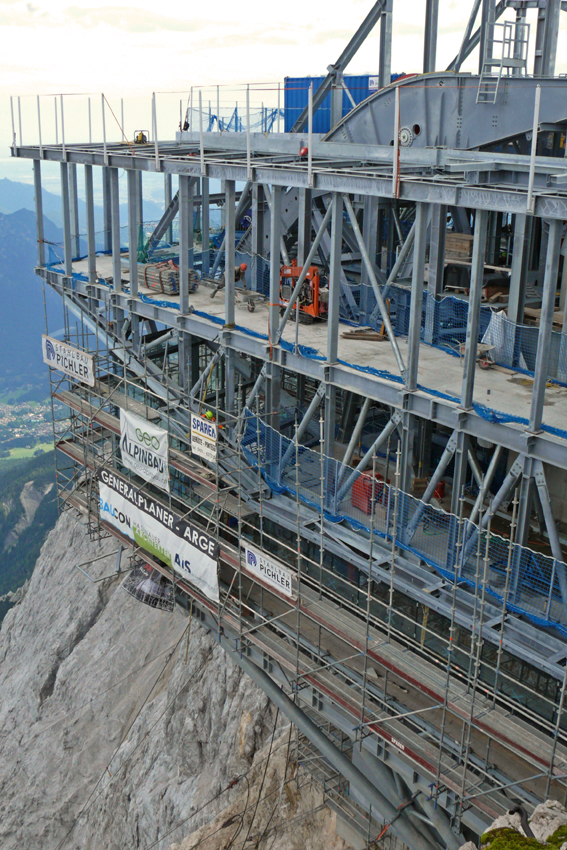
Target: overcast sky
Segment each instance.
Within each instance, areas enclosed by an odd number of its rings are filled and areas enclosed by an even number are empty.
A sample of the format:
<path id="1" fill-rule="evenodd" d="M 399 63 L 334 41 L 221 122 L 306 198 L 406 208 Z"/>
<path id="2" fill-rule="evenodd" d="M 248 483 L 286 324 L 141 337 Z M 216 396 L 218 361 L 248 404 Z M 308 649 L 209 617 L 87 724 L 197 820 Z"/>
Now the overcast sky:
<path id="1" fill-rule="evenodd" d="M 106 117 L 117 133 L 120 119 L 120 97 L 124 98 L 125 130 L 130 138 L 135 130 L 150 127 L 150 92 L 176 92 L 158 95 L 160 126 L 171 127 L 170 137 L 179 118 L 179 99 L 185 103 L 191 86 L 223 85 L 221 100 L 227 104 L 244 99 L 241 86 L 248 81 L 266 83 L 256 99 L 275 104 L 277 82 L 288 76 L 319 75 L 335 60 L 370 9 L 373 0 L 320 0 L 288 0 L 284 2 L 217 0 L 213 3 L 171 2 L 158 3 L 153 0 L 124 0 L 115 8 L 100 0 L 70 4 L 67 0 L 0 0 L 0 177 L 7 174 L 11 129 L 9 95 L 21 95 L 24 141 L 37 142 L 37 108 L 34 95 L 92 93 L 93 130 L 100 119 L 100 91 L 106 94 L 117 118 Z M 425 0 L 394 0 L 393 72 L 409 72 L 421 70 Z M 437 68 L 446 67 L 458 50 L 472 0 L 441 0 Z M 88 138 L 87 98 L 78 96 L 65 99 L 66 139 Z M 378 67 L 378 27 L 349 66 L 348 73 L 374 73 Z M 567 71 L 567 14 L 562 14 L 557 73 Z M 54 130 L 54 99 L 45 97 L 41 100 L 43 132 L 47 135 Z M 12 179 L 22 179 L 24 163 L 12 163 Z M 474 71 L 478 60 L 474 57 L 465 68 Z M 532 16 L 531 46 L 535 38 L 535 20 Z M 204 99 L 216 96 L 209 88 Z"/>

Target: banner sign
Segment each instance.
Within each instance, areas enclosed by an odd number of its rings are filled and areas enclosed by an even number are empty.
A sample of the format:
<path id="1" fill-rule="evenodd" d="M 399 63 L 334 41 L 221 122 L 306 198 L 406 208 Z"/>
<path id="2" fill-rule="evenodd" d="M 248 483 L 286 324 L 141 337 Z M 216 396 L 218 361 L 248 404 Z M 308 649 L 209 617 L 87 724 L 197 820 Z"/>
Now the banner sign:
<path id="1" fill-rule="evenodd" d="M 166 507 L 138 489 L 130 482 L 112 471 L 103 469 L 99 473 L 100 517 L 148 552 L 154 555 L 202 591 L 210 599 L 218 603 L 219 597 L 217 570 L 218 543 L 198 527 L 181 519 Z"/>
<path id="2" fill-rule="evenodd" d="M 294 574 L 277 562 L 268 558 L 257 550 L 246 544 L 244 547 L 245 565 L 245 569 L 249 572 L 255 575 L 264 582 L 278 590 L 287 596 L 293 598 L 297 596 L 294 588 L 295 578 Z"/>
<path id="3" fill-rule="evenodd" d="M 94 357 L 72 346 L 43 334 L 42 341 L 43 361 L 48 365 L 92 387 L 95 383 L 94 370 Z"/>
<path id="4" fill-rule="evenodd" d="M 217 458 L 217 425 L 213 422 L 197 414 L 191 413 L 191 453 L 210 462 L 216 462 Z"/>
<path id="5" fill-rule="evenodd" d="M 120 409 L 120 447 L 123 464 L 134 473 L 163 490 L 169 492 L 170 488 L 169 479 L 168 453 L 168 432 L 133 413 Z"/>

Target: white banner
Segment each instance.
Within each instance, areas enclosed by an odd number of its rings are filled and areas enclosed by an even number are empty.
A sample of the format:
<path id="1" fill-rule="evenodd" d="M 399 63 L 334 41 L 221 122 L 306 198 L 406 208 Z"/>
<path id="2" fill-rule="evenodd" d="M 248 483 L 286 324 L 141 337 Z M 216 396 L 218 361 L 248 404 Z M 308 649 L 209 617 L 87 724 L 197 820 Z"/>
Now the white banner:
<path id="1" fill-rule="evenodd" d="M 90 386 L 94 386 L 95 382 L 94 371 L 94 357 L 72 346 L 43 334 L 42 341 L 43 361 L 48 365 Z"/>
<path id="2" fill-rule="evenodd" d="M 213 422 L 200 415 L 191 413 L 191 453 L 210 462 L 216 462 L 217 458 L 217 425 Z"/>
<path id="3" fill-rule="evenodd" d="M 183 520 L 165 506 L 140 491 L 130 482 L 113 472 L 103 469 L 99 474 L 100 517 L 149 553 L 154 555 L 198 588 L 211 600 L 218 602 L 219 596 L 217 571 L 218 543 L 199 528 Z"/>
<path id="4" fill-rule="evenodd" d="M 295 585 L 295 577 L 293 573 L 274 560 L 268 558 L 257 550 L 246 544 L 244 547 L 245 569 L 250 573 L 255 575 L 265 583 L 273 587 L 289 597 L 296 598 Z"/>
<path id="5" fill-rule="evenodd" d="M 163 490 L 169 492 L 168 439 L 167 431 L 128 411 L 120 409 L 120 425 L 121 429 L 120 444 L 123 465 L 136 474 Z"/>

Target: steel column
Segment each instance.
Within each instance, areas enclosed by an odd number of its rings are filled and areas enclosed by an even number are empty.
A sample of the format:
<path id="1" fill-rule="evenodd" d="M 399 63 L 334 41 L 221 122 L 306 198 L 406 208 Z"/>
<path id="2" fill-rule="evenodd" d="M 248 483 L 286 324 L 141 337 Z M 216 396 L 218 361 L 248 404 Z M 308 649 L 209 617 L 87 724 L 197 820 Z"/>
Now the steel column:
<path id="1" fill-rule="evenodd" d="M 479 209 L 476 213 L 471 269 L 465 349 L 461 395 L 461 407 L 466 410 L 472 408 L 476 365 L 478 353 L 478 340 L 480 321 L 480 310 L 483 282 L 487 233 L 488 211 Z"/>
<path id="2" fill-rule="evenodd" d="M 425 251 L 427 222 L 427 209 L 424 203 L 416 203 L 415 235 L 413 256 L 412 282 L 408 342 L 408 362 L 405 376 L 407 391 L 414 392 L 417 388 L 420 340 L 424 281 Z"/>
<path id="3" fill-rule="evenodd" d="M 277 333 L 279 317 L 280 287 L 280 248 L 282 241 L 282 228 L 281 207 L 283 187 L 274 185 L 271 197 L 270 214 L 270 282 L 268 316 L 268 334 L 271 352 L 278 341 Z M 281 369 L 272 362 L 267 371 L 268 381 L 266 385 L 266 411 L 270 425 L 277 430 L 279 425 L 280 391 Z"/>
<path id="4" fill-rule="evenodd" d="M 393 0 L 386 0 L 380 19 L 379 50 L 379 78 L 378 83 L 380 89 L 390 84 L 391 78 L 392 33 L 392 18 Z"/>
<path id="5" fill-rule="evenodd" d="M 139 221 L 137 215 L 138 210 L 137 201 L 137 190 L 138 186 L 136 172 L 128 169 L 127 174 L 128 206 L 129 255 L 130 289 L 131 297 L 138 297 L 138 271 L 137 258 L 139 231 Z"/>
<path id="6" fill-rule="evenodd" d="M 69 163 L 69 190 L 70 210 L 71 234 L 72 254 L 74 259 L 80 257 L 79 234 L 80 230 L 79 225 L 78 191 L 77 176 L 77 166 L 73 163 Z"/>
<path id="7" fill-rule="evenodd" d="M 172 201 L 172 175 L 164 172 L 164 213 L 168 208 Z M 167 241 L 171 244 L 173 241 L 173 230 L 171 225 L 167 236 Z"/>
<path id="8" fill-rule="evenodd" d="M 113 286 L 115 291 L 118 292 L 122 291 L 121 249 L 120 238 L 120 213 L 119 180 L 118 169 L 114 168 L 108 168 L 110 193 L 109 204 L 111 211 L 111 248 L 112 252 Z"/>
<path id="9" fill-rule="evenodd" d="M 225 327 L 232 328 L 235 323 L 235 251 L 235 180 L 226 180 L 225 185 L 225 256 L 224 277 L 225 287 L 224 291 L 225 299 Z"/>
<path id="10" fill-rule="evenodd" d="M 102 168 L 103 209 L 103 225 L 104 251 L 108 253 L 112 250 L 111 241 L 112 215 L 111 210 L 110 174 L 108 168 L 105 164 Z"/>
<path id="11" fill-rule="evenodd" d="M 96 255 L 95 232 L 94 203 L 93 178 L 92 165 L 85 165 L 84 168 L 86 203 L 87 246 L 88 258 L 88 276 L 90 285 L 95 284 L 97 279 L 96 270 Z"/>
<path id="12" fill-rule="evenodd" d="M 67 162 L 61 162 L 60 166 L 62 205 L 62 217 L 64 248 L 64 265 L 65 275 L 72 276 L 72 246 L 69 191 L 68 166 Z"/>
<path id="13" fill-rule="evenodd" d="M 426 0 L 424 47 L 423 72 L 428 73 L 435 71 L 438 27 L 438 20 L 439 0 Z"/>
<path id="14" fill-rule="evenodd" d="M 40 160 L 33 160 L 34 182 L 34 197 L 35 203 L 36 225 L 38 260 L 38 266 L 44 266 L 45 264 L 44 222 L 43 215 L 43 202 L 42 193 L 41 170 L 41 164 Z"/>
<path id="15" fill-rule="evenodd" d="M 185 175 L 179 175 L 179 272 L 180 312 L 183 315 L 187 314 L 189 307 L 188 276 L 189 270 L 189 252 L 190 248 L 193 223 L 192 216 L 190 217 L 191 208 L 189 195 L 191 178 Z"/>
<path id="16" fill-rule="evenodd" d="M 425 327 L 425 342 L 432 344 L 436 342 L 438 330 L 436 319 L 437 300 L 442 294 L 444 282 L 445 250 L 447 215 L 447 205 L 432 205 L 431 210 L 430 239 Z"/>
<path id="17" fill-rule="evenodd" d="M 552 326 L 558 276 L 559 254 L 561 240 L 562 222 L 554 220 L 549 222 L 549 235 L 546 258 L 537 352 L 534 373 L 534 381 L 532 395 L 532 401 L 529 420 L 529 430 L 534 433 L 541 430 L 545 392 L 549 368 L 549 358 L 551 343 Z"/>
<path id="18" fill-rule="evenodd" d="M 312 213 L 312 192 L 310 189 L 300 188 L 298 194 L 298 236 L 297 259 L 298 266 L 302 267 L 308 251 L 308 247 L 311 245 Z"/>
<path id="19" fill-rule="evenodd" d="M 201 270 L 204 277 L 207 277 L 209 273 L 209 252 L 210 230 L 210 186 L 208 177 L 204 176 L 201 179 L 201 236 L 202 258 L 202 266 Z"/>

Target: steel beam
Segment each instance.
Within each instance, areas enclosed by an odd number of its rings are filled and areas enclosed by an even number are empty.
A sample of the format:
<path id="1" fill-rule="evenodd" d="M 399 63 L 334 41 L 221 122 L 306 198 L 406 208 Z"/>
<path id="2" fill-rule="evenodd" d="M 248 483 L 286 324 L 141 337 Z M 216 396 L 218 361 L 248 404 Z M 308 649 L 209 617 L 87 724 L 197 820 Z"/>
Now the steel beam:
<path id="1" fill-rule="evenodd" d="M 545 471 L 543 465 L 540 461 L 536 461 L 533 468 L 534 478 L 538 493 L 553 556 L 556 560 L 557 573 L 563 605 L 567 605 L 567 580 L 565 559 L 557 531 L 557 527 L 553 513 L 549 491 L 547 485 Z M 550 588 L 551 594 L 554 588 Z"/>
<path id="2" fill-rule="evenodd" d="M 350 463 L 363 429 L 372 401 L 371 399 L 366 398 L 361 409 L 357 422 L 353 430 L 338 473 L 336 487 L 339 488 L 347 468 Z"/>
<path id="3" fill-rule="evenodd" d="M 458 72 L 465 57 L 463 52 L 466 50 L 470 40 L 472 31 L 478 12 L 480 6 L 481 0 L 473 0 L 472 8 L 464 33 L 460 49 L 458 54 L 449 67 L 449 70 L 454 70 Z"/>
<path id="4" fill-rule="evenodd" d="M 297 428 L 293 439 L 287 448 L 281 460 L 280 469 L 280 480 L 283 473 L 284 468 L 291 455 L 295 450 L 296 445 L 299 443 L 304 433 L 325 395 L 325 383 L 321 382 L 311 401 L 303 418 Z"/>
<path id="5" fill-rule="evenodd" d="M 553 77 L 555 72 L 558 37 L 560 25 L 561 0 L 548 0 L 543 4 L 538 4 L 538 19 L 536 33 L 536 39 L 534 63 L 534 75 Z"/>
<path id="6" fill-rule="evenodd" d="M 402 421 L 402 415 L 396 411 L 390 420 L 356 467 L 350 474 L 338 490 L 336 498 L 336 508 L 338 508 L 342 500 L 360 473 L 364 471 L 372 460 L 373 457 L 396 429 Z"/>
<path id="7" fill-rule="evenodd" d="M 219 638 L 222 647 L 237 665 L 251 677 L 270 699 L 319 750 L 335 769 L 349 781 L 378 812 L 383 821 L 389 821 L 391 831 L 413 850 L 431 850 L 432 846 L 424 837 L 390 801 L 354 765 L 304 713 L 267 674 L 240 652 L 234 649 L 230 640 L 221 634 Z"/>
<path id="8" fill-rule="evenodd" d="M 409 545 L 416 531 L 420 521 L 436 490 L 446 469 L 454 454 L 457 447 L 457 434 L 454 432 L 449 439 L 437 466 L 427 485 L 426 489 L 416 509 L 412 518 L 408 523 L 406 540 Z"/>
<path id="9" fill-rule="evenodd" d="M 202 259 L 202 265 L 201 272 L 203 277 L 207 277 L 209 273 L 210 253 L 209 254 L 210 232 L 210 185 L 208 177 L 204 176 L 201 179 L 201 237 Z"/>
<path id="10" fill-rule="evenodd" d="M 311 243 L 312 217 L 312 190 L 303 188 L 299 190 L 298 207 L 298 232 L 297 255 L 297 262 L 299 267 L 303 267 L 308 251 L 308 247 Z"/>

